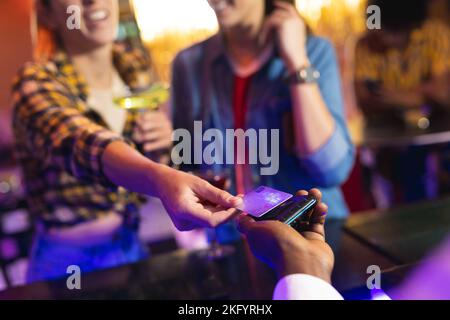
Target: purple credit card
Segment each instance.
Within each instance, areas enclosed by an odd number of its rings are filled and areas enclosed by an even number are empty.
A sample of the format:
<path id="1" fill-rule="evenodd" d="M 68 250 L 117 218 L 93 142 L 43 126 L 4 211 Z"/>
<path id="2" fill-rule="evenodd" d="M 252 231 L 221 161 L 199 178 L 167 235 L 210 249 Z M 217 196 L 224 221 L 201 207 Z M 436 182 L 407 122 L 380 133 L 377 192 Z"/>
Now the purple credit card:
<path id="1" fill-rule="evenodd" d="M 256 189 L 251 191 L 245 195 L 243 199 L 243 203 L 239 209 L 247 213 L 252 216 L 257 218 L 261 217 L 268 212 L 279 205 L 292 197 L 294 195 L 283 192 L 265 186 L 261 186 Z"/>

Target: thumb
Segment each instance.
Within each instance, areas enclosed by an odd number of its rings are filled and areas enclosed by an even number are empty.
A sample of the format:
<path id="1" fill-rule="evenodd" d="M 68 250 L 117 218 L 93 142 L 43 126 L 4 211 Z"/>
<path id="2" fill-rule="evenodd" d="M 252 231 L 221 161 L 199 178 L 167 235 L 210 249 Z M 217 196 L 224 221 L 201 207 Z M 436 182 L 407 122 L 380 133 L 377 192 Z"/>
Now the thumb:
<path id="1" fill-rule="evenodd" d="M 215 187 L 208 182 L 204 181 L 195 190 L 198 196 L 203 200 L 207 200 L 213 204 L 222 206 L 226 208 L 235 208 L 242 203 L 242 198 L 233 196 L 229 193 L 225 191 Z"/>
<path id="2" fill-rule="evenodd" d="M 238 231 L 244 234 L 247 234 L 255 223 L 254 218 L 253 220 L 250 216 L 243 214 L 237 218 L 237 225 Z"/>

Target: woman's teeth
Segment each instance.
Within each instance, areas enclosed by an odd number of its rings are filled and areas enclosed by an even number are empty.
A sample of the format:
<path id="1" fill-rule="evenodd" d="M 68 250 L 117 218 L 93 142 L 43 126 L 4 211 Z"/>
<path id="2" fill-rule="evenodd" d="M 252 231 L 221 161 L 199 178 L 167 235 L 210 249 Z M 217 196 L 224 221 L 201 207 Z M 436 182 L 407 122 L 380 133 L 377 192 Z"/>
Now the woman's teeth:
<path id="1" fill-rule="evenodd" d="M 105 10 L 98 10 L 94 11 L 88 15 L 89 20 L 94 21 L 98 21 L 106 19 L 108 15 L 108 12 Z"/>

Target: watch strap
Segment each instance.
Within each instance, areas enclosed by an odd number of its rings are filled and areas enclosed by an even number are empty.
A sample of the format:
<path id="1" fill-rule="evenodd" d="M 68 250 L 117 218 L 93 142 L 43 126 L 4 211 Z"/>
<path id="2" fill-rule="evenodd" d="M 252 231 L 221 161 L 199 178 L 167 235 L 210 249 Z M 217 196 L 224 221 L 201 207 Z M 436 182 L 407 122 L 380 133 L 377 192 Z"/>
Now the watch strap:
<path id="1" fill-rule="evenodd" d="M 320 72 L 315 69 L 314 67 L 310 66 L 304 66 L 290 74 L 286 77 L 286 81 L 291 85 L 307 83 L 315 83 L 320 77 Z"/>

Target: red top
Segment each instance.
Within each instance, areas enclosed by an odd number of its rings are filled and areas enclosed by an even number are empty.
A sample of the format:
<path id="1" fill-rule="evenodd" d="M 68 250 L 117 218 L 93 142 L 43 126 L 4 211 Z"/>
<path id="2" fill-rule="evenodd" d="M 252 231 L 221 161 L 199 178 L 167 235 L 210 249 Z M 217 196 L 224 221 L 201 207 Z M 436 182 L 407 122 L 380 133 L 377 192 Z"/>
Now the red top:
<path id="1" fill-rule="evenodd" d="M 233 100 L 234 124 L 235 129 L 241 129 L 246 130 L 246 118 L 248 106 L 247 103 L 247 96 L 251 78 L 251 76 L 244 77 L 234 76 L 233 96 Z M 248 159 L 247 155 L 248 151 L 247 144 L 246 145 L 245 164 L 237 164 L 237 153 L 236 142 L 234 148 L 235 152 L 234 154 L 236 182 L 236 190 L 238 194 L 243 194 L 251 188 L 249 176 L 250 171 L 248 165 Z"/>

